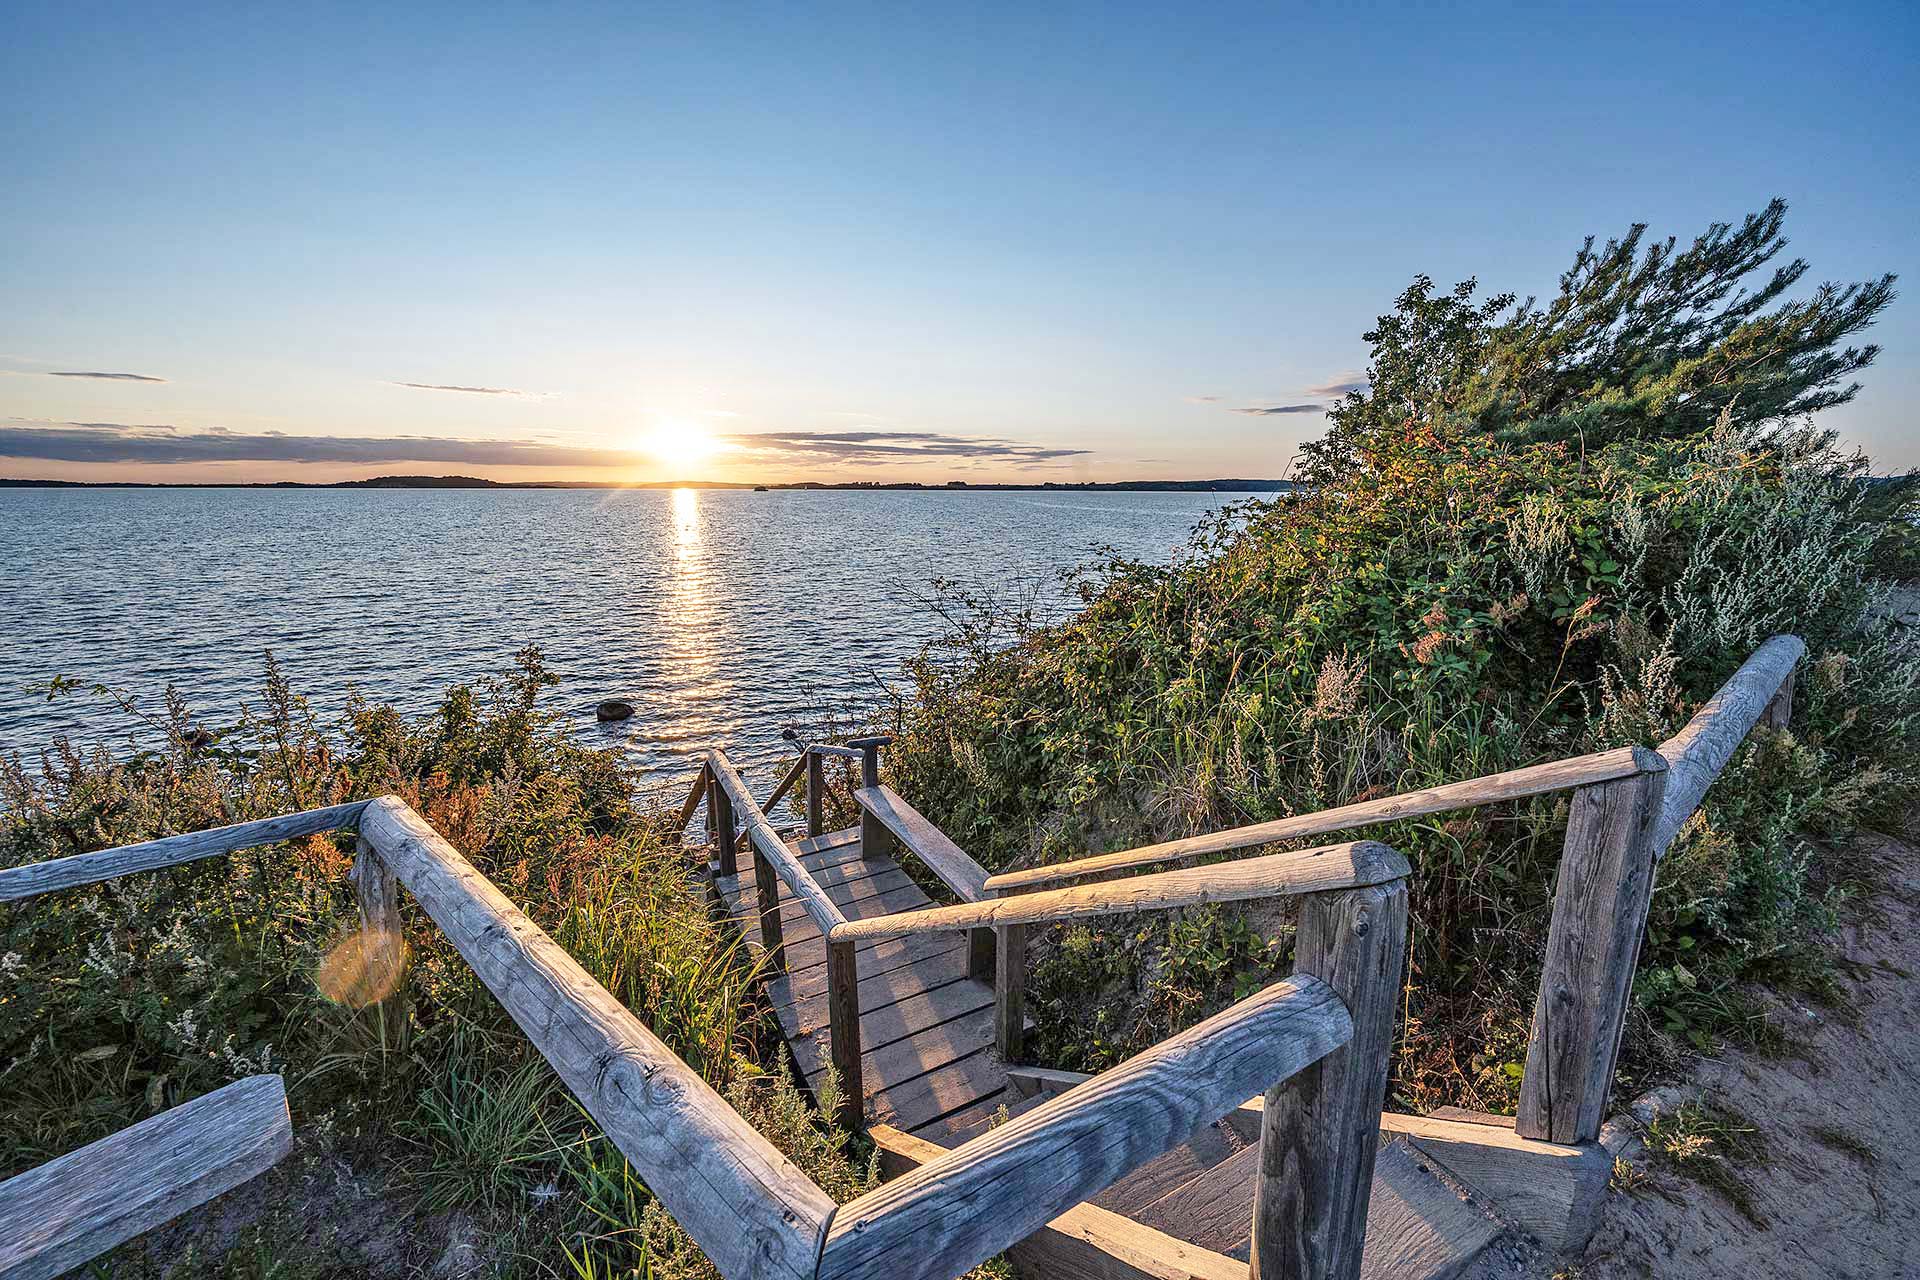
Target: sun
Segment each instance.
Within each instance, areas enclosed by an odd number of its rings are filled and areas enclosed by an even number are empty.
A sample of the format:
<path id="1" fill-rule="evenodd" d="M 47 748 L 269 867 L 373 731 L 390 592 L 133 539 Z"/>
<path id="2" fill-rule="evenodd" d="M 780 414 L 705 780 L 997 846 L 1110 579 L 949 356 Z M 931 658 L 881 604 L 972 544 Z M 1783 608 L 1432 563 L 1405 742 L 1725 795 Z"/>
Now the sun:
<path id="1" fill-rule="evenodd" d="M 723 446 L 700 425 L 682 420 L 662 420 L 641 440 L 641 447 L 674 473 L 681 474 L 711 459 Z"/>

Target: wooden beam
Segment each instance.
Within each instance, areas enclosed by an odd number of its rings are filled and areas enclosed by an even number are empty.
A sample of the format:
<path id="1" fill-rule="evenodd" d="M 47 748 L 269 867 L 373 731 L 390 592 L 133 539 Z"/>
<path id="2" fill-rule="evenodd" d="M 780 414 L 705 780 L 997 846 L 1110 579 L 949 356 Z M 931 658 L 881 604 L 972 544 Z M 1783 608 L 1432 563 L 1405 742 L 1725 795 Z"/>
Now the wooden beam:
<path id="1" fill-rule="evenodd" d="M 762 811 L 771 813 L 805 773 L 809 756 L 804 752 L 794 762 L 769 796 L 761 805 Z"/>
<path id="2" fill-rule="evenodd" d="M 975 927 L 1054 922 L 1067 919 L 1325 891 L 1392 881 L 1410 874 L 1404 857 L 1384 844 L 1362 841 L 997 899 L 955 906 L 931 908 L 849 922 L 833 931 L 836 939 L 881 938 Z"/>
<path id="3" fill-rule="evenodd" d="M 1402 881 L 1310 896 L 1301 901 L 1295 948 L 1295 975 L 1314 975 L 1336 992 L 1350 1014 L 1354 1032 L 1347 1043 L 1303 1071 L 1275 1083 L 1265 1093 L 1252 1233 L 1252 1276 L 1278 1280 L 1355 1280 L 1359 1277 L 1384 1097 L 1394 1038 L 1394 1015 L 1402 994 L 1407 926 L 1407 887 Z"/>
<path id="4" fill-rule="evenodd" d="M 693 784 L 678 816 L 677 822 L 673 829 L 674 837 L 679 840 L 704 797 L 708 782 L 708 772 L 703 762 L 696 774 Z"/>
<path id="5" fill-rule="evenodd" d="M 390 796 L 371 802 L 361 816 L 361 830 L 385 864 L 402 882 L 673 1216 L 729 1280 L 774 1276 L 811 1280 L 825 1225 L 834 1213 L 834 1202 L 732 1110 L 710 1086 L 401 800 Z"/>
<path id="6" fill-rule="evenodd" d="M 409 1000 L 404 986 L 407 961 L 407 946 L 399 904 L 399 886 L 394 876 L 383 864 L 364 835 L 356 836 L 356 858 L 351 871 L 361 920 L 358 981 L 354 985 L 363 998 L 379 1005 L 383 1048 L 401 1052 L 406 1048 L 410 1023 Z"/>
<path id="7" fill-rule="evenodd" d="M 1513 1118 L 1448 1110 L 1428 1117 L 1383 1113 L 1379 1119 L 1382 1137 L 1401 1135 L 1492 1205 L 1497 1212 L 1556 1252 L 1578 1252 L 1591 1237 L 1613 1162 L 1607 1150 L 1595 1144 L 1554 1144 L 1519 1137 Z M 1009 1086 L 1022 1098 L 1060 1094 L 1093 1078 L 1086 1073 L 1025 1066 L 1007 1068 Z M 1258 1142 L 1265 1095 L 1254 1095 L 1224 1119 L 1244 1141 Z"/>
<path id="8" fill-rule="evenodd" d="M 863 752 L 851 746 L 816 744 L 808 749 L 813 753 L 820 756 L 848 759 L 857 761 L 863 759 Z"/>
<path id="9" fill-rule="evenodd" d="M 242 1079 L 41 1165 L 0 1184 L 0 1280 L 38 1280 L 61 1275 L 261 1174 L 291 1151 L 291 1125 L 281 1076 L 261 1075 Z"/>
<path id="10" fill-rule="evenodd" d="M 1524 1137 L 1561 1143 L 1593 1141 L 1604 1121 L 1616 1057 L 1649 906 L 1657 857 L 1655 840 L 1670 776 L 1660 755 L 1640 747 L 1641 772 L 1630 777 L 1579 789 L 1573 796 L 1519 1103 L 1517 1130 Z"/>
<path id="11" fill-rule="evenodd" d="M 1787 729 L 1790 725 L 1792 704 L 1796 681 L 1795 670 L 1789 670 L 1776 692 L 1763 711 L 1759 723 L 1770 729 L 1778 731 Z"/>
<path id="12" fill-rule="evenodd" d="M 869 813 L 888 829 L 904 848 L 918 858 L 952 891 L 965 902 L 979 902 L 988 896 L 985 889 L 989 873 L 954 842 L 890 788 L 883 785 L 871 785 L 856 790 L 854 797 L 864 813 Z"/>
<path id="13" fill-rule="evenodd" d="M 995 1002 L 995 1033 L 996 1049 L 1004 1063 L 1014 1063 L 1024 1051 L 1025 1013 L 1025 973 L 1029 925 L 1013 924 L 996 929 L 994 982 Z"/>
<path id="14" fill-rule="evenodd" d="M 816 750 L 809 750 L 805 758 L 807 766 L 805 800 L 806 830 L 809 837 L 818 837 L 824 829 L 825 772 L 823 766 L 823 756 Z"/>
<path id="15" fill-rule="evenodd" d="M 841 1093 L 836 1120 L 845 1128 L 856 1131 L 864 1126 L 865 1089 L 862 1059 L 863 1037 L 860 1021 L 859 981 L 855 943 L 829 941 L 826 951 L 829 1058 L 839 1078 Z"/>
<path id="16" fill-rule="evenodd" d="M 821 933 L 825 935 L 846 922 L 845 917 L 794 854 L 754 801 L 723 750 L 715 749 L 708 753 L 709 766 L 718 785 L 716 793 L 728 799 L 746 828 L 748 836 L 765 863 L 769 863 L 803 906 Z M 721 874 L 734 874 L 723 869 Z"/>
<path id="17" fill-rule="evenodd" d="M 0 902 L 17 900 L 116 878 L 130 873 L 152 870 L 284 840 L 354 827 L 367 801 L 355 802 L 256 820 L 0 870 Z"/>
<path id="18" fill-rule="evenodd" d="M 1599 1144 L 1554 1144 L 1518 1136 L 1512 1117 L 1482 1115 L 1472 1120 L 1383 1114 L 1382 1131 L 1403 1135 L 1413 1147 L 1439 1164 L 1494 1208 L 1500 1216 L 1540 1241 L 1552 1254 L 1567 1255 L 1582 1250 L 1593 1232 L 1612 1169 L 1612 1156 Z"/>
<path id="19" fill-rule="evenodd" d="M 1654 857 L 1660 858 L 1738 747 L 1773 702 L 1778 691 L 1805 652 L 1805 643 L 1794 635 L 1782 635 L 1769 638 L 1681 729 L 1657 749 L 1669 769 L 1659 822 L 1653 834 Z"/>
<path id="20" fill-rule="evenodd" d="M 1085 1203 L 1070 1208 L 1007 1250 L 1018 1274 L 1070 1280 L 1248 1280 L 1246 1263 L 1193 1245 L 1093 1204 Z M 882 1175 L 892 1179 L 945 1156 L 947 1149 L 884 1124 L 868 1131 L 878 1150 Z"/>
<path id="21" fill-rule="evenodd" d="M 1345 1044 L 1354 1028 L 1340 1000 L 1326 984 L 1312 977 L 1298 977 L 1275 985 L 1108 1071 L 1073 1092 L 1038 1106 L 899 1179 L 842 1206 L 829 1228 L 817 1280 L 947 1280 L 1008 1247 L 1145 1162 L 1186 1141 L 1257 1088 L 1293 1075 Z"/>
<path id="22" fill-rule="evenodd" d="M 748 844 L 752 859 L 761 948 L 770 973 L 776 975 L 783 973 L 785 968 L 784 936 L 779 888 L 781 881 L 760 852 L 758 842 L 750 838 Z"/>
<path id="23" fill-rule="evenodd" d="M 1621 748 L 1335 808 L 1053 865 L 1001 873 L 989 878 L 987 888 L 1002 892 L 1028 890 L 1040 884 L 1273 843 L 1324 835 L 1349 829 L 1551 792 L 1624 776 L 1634 771 L 1630 749 Z"/>

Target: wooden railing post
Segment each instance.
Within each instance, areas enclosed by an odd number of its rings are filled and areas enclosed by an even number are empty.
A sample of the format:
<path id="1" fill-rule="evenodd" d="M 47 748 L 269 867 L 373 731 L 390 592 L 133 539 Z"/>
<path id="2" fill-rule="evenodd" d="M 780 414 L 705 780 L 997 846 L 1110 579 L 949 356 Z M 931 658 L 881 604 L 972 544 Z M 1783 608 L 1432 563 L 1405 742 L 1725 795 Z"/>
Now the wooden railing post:
<path id="1" fill-rule="evenodd" d="M 769 971 L 774 974 L 785 973 L 785 960 L 778 873 L 750 839 L 747 843 L 754 873 L 760 938 Z"/>
<path id="2" fill-rule="evenodd" d="M 891 834 L 883 823 L 864 806 L 861 811 L 860 827 L 862 855 L 867 858 L 888 854 L 893 846 Z M 850 740 L 846 745 L 861 751 L 861 787 L 876 787 L 880 785 L 879 764 L 879 748 L 892 740 L 888 737 L 877 736 Z"/>
<path id="3" fill-rule="evenodd" d="M 1789 669 L 1773 697 L 1762 711 L 1759 723 L 1771 729 L 1784 731 L 1790 723 L 1792 701 L 1795 688 L 1795 670 Z"/>
<path id="4" fill-rule="evenodd" d="M 358 989 L 368 1001 L 379 1003 L 383 1046 L 392 1049 L 405 1049 L 410 1021 L 408 999 L 404 987 L 407 954 L 403 924 L 399 909 L 399 884 L 365 837 L 356 837 L 356 858 L 351 873 L 361 918 Z"/>
<path id="5" fill-rule="evenodd" d="M 1570 1144 L 1595 1141 L 1603 1121 L 1650 900 L 1656 862 L 1655 840 L 1667 782 L 1667 762 L 1650 749 L 1635 748 L 1639 772 L 1633 776 L 1580 788 L 1573 796 L 1515 1128 L 1521 1137 Z"/>
<path id="6" fill-rule="evenodd" d="M 715 784 L 708 788 L 709 817 L 714 835 L 716 873 L 721 876 L 733 876 L 737 874 L 736 856 L 738 841 L 738 831 L 732 799 L 725 787 Z"/>
<path id="7" fill-rule="evenodd" d="M 999 927 L 993 931 L 996 936 L 994 975 L 996 1048 L 1003 1062 L 1011 1064 L 1018 1060 L 1023 1051 L 1025 1011 L 1025 970 L 1028 924 L 1015 924 Z"/>
<path id="8" fill-rule="evenodd" d="M 1261 1126 L 1261 1150 L 1253 1226 L 1252 1277 L 1273 1280 L 1355 1280 L 1359 1276 L 1380 1123 L 1402 981 L 1407 925 L 1407 883 L 1397 881 L 1303 897 L 1296 939 L 1295 974 L 1311 974 L 1332 987 L 1346 1006 L 1353 1022 L 1352 1040 L 1305 1070 L 1267 1089 Z"/>
<path id="9" fill-rule="evenodd" d="M 864 1127 L 864 1091 L 857 965 L 854 942 L 829 942 L 827 946 L 827 973 L 830 1056 L 841 1086 L 841 1099 L 836 1120 L 844 1127 L 855 1130 Z"/>
<path id="10" fill-rule="evenodd" d="M 817 837 L 824 832 L 824 800 L 825 782 L 824 759 L 821 754 L 808 748 L 806 763 L 805 796 L 806 829 L 808 837 Z"/>

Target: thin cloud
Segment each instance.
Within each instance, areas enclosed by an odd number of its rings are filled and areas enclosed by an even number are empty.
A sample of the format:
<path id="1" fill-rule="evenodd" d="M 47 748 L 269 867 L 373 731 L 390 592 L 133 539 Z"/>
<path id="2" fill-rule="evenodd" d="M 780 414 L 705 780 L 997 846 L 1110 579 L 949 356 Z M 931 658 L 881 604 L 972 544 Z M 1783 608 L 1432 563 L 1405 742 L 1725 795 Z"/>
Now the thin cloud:
<path id="1" fill-rule="evenodd" d="M 185 432 L 166 424 L 13 422 L 0 423 L 0 457 L 46 461 L 171 465 L 216 462 L 374 464 L 409 462 L 491 466 L 595 468 L 632 466 L 650 460 L 646 454 L 533 439 L 488 440 L 417 436 L 361 437 L 289 435 L 273 431 L 242 433 L 219 429 Z M 1089 450 L 1046 447 L 1002 439 L 961 437 L 929 432 L 799 432 L 726 435 L 720 441 L 757 461 L 794 464 L 881 465 L 891 463 L 975 461 L 1019 468 L 1062 466 L 1061 460 L 1087 454 Z"/>
<path id="2" fill-rule="evenodd" d="M 1060 460 L 1090 454 L 1086 449 L 1053 448 L 996 438 L 965 437 L 922 431 L 852 431 L 832 432 L 790 431 L 738 434 L 722 437 L 727 443 L 764 459 L 800 463 L 832 463 L 861 466 L 917 461 L 961 460 L 1008 465 L 1022 468 L 1061 465 Z"/>
<path id="3" fill-rule="evenodd" d="M 1246 406 L 1232 407 L 1229 411 L 1240 414 L 1262 416 L 1282 415 L 1325 412 L 1325 406 L 1319 403 L 1299 403 L 1294 404 L 1259 406 Z"/>
<path id="4" fill-rule="evenodd" d="M 146 383 L 167 383 L 167 379 L 153 376 L 124 372 L 82 371 L 47 371 L 47 376 L 70 378 L 127 381 Z"/>
<path id="5" fill-rule="evenodd" d="M 1205 404 L 1216 403 L 1221 401 L 1224 397 L 1217 395 L 1196 395 L 1186 397 L 1187 401 L 1191 403 Z"/>
<path id="6" fill-rule="evenodd" d="M 444 384 L 430 384 L 402 381 L 389 384 L 401 387 L 414 389 L 484 395 L 523 397 L 530 393 L 516 389 Z"/>
<path id="7" fill-rule="evenodd" d="M 1338 398 L 1354 392 L 1364 391 L 1368 385 L 1363 374 L 1356 371 L 1343 371 L 1324 384 L 1306 389 L 1306 394 L 1323 398 Z"/>

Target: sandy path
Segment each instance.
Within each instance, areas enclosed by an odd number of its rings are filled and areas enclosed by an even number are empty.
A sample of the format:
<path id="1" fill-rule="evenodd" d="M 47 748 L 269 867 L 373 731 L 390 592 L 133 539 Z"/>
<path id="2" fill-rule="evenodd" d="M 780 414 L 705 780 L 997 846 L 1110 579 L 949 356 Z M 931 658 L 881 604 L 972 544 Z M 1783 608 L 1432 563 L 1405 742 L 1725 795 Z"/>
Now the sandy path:
<path id="1" fill-rule="evenodd" d="M 1920 1275 L 1920 981 L 1920 849 L 1877 835 L 1857 841 L 1847 856 L 1887 868 L 1886 888 L 1839 940 L 1850 1010 L 1784 1002 L 1776 1009 L 1797 1047 L 1777 1058 L 1734 1052 L 1699 1063 L 1692 1080 L 1709 1102 L 1717 1100 L 1745 1115 L 1766 1138 L 1771 1149 L 1767 1166 L 1742 1170 L 1765 1228 L 1759 1228 L 1720 1194 L 1641 1157 L 1635 1162 L 1652 1174 L 1652 1185 L 1635 1194 L 1612 1190 L 1599 1228 L 1582 1261 L 1564 1274 L 1584 1280 L 1741 1278 L 1745 1280 L 1869 1280 Z"/>

